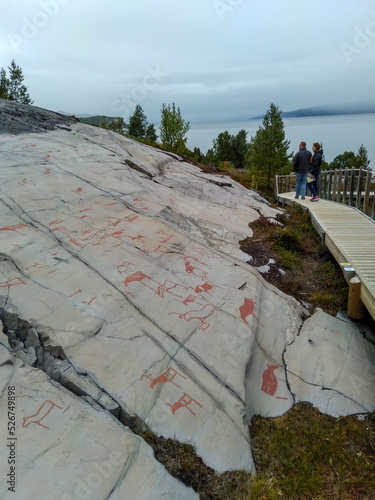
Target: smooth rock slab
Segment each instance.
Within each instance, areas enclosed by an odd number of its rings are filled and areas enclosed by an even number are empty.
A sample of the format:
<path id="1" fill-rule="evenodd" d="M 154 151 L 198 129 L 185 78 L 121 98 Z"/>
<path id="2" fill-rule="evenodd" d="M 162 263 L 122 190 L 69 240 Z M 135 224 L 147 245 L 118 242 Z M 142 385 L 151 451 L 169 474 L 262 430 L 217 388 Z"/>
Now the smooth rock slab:
<path id="1" fill-rule="evenodd" d="M 347 323 L 318 310 L 314 315 L 305 322 L 298 337 L 286 350 L 285 359 L 289 384 L 296 401 L 309 401 L 323 412 L 336 417 L 351 414 L 371 412 L 375 407 L 374 389 L 375 385 L 375 346 L 367 341 L 357 330 Z"/>
<path id="2" fill-rule="evenodd" d="M 139 437 L 120 424 L 106 412 L 95 409 L 60 386 L 52 383 L 42 371 L 30 368 L 22 364 L 0 345 L 0 402 L 1 470 L 0 495 L 3 500 L 13 499 L 22 500 L 75 500 L 80 499 L 101 500 L 105 499 L 154 500 L 165 498 L 198 499 L 198 494 L 169 475 L 163 466 L 155 460 L 153 450 Z M 14 388 L 16 399 L 14 412 L 17 417 L 15 435 L 9 439 L 8 424 L 8 387 Z M 10 491 L 6 479 L 10 466 L 7 462 L 11 452 L 9 445 L 14 442 L 16 451 L 16 480 L 15 493 Z"/>
<path id="3" fill-rule="evenodd" d="M 170 155 L 105 130 L 76 123 L 68 130 L 0 137 L 1 198 L 0 203 L 0 307 L 4 309 L 2 317 L 11 339 L 25 361 L 35 359 L 26 349 L 35 347 L 37 366 L 91 403 L 89 410 L 102 419 L 102 407 L 112 411 L 122 423 L 136 430 L 147 427 L 158 434 L 192 444 L 205 463 L 219 472 L 236 469 L 254 471 L 248 424 L 254 413 L 276 417 L 288 410 L 298 398 L 316 398 L 317 376 L 309 349 L 300 365 L 299 346 L 304 351 L 305 330 L 316 322 L 304 322 L 308 314 L 298 302 L 265 282 L 259 273 L 244 262 L 251 258 L 239 250 L 239 240 L 252 235 L 249 223 L 261 215 L 274 219 L 279 211 L 272 208 L 257 194 L 220 175 L 209 175 L 175 155 Z M 352 406 L 338 402 L 338 411 L 357 411 L 359 406 L 370 409 L 374 405 L 366 385 L 356 384 L 357 395 L 345 395 L 361 404 Z M 122 495 L 127 476 L 118 475 L 112 495 Z M 331 391 L 320 391 L 319 404 L 328 408 Z M 361 336 L 351 337 L 352 326 L 347 327 L 355 352 L 362 344 Z M 351 372 L 344 372 L 343 389 L 347 377 L 358 372 L 363 358 L 354 363 Z M 320 330 L 331 324 L 332 318 L 321 317 Z M 136 495 L 148 498 L 135 482 Z M 46 392 L 36 394 L 41 407 Z M 97 436 L 93 432 L 89 435 L 95 448 Z M 337 359 L 336 350 L 326 352 Z M 328 357 L 324 369 L 333 362 Z M 0 341 L 9 346 L 3 334 Z M 85 475 L 90 474 L 83 460 Z M 331 387 L 339 387 L 334 379 Z"/>

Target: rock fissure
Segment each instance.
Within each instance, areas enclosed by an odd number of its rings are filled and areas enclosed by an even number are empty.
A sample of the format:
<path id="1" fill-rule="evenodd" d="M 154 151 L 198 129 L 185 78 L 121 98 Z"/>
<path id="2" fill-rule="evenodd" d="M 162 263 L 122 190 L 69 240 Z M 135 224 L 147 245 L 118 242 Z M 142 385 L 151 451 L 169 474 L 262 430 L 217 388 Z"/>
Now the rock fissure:
<path id="1" fill-rule="evenodd" d="M 288 411 L 295 401 L 308 401 L 339 416 L 372 408 L 375 354 L 358 333 L 334 318 L 315 312 L 311 321 L 300 322 L 305 318 L 302 305 L 265 281 L 256 270 L 244 262 L 250 260 L 239 247 L 239 240 L 254 235 L 249 224 L 261 216 L 273 219 L 280 212 L 252 190 L 247 190 L 227 177 L 206 174 L 190 162 L 99 128 L 77 123 L 64 129 L 30 136 L 9 134 L 1 138 L 1 214 L 0 241 L 4 257 L 0 258 L 0 313 L 7 337 L 0 331 L 0 378 L 17 387 L 20 414 L 31 422 L 18 444 L 25 461 L 19 462 L 18 498 L 61 498 L 65 492 L 73 498 L 85 491 L 95 469 L 117 471 L 101 477 L 104 494 L 95 487 L 95 498 L 124 498 L 129 487 L 135 497 L 154 492 L 154 497 L 193 499 L 197 496 L 169 476 L 152 457 L 147 445 L 129 430 L 149 429 L 159 435 L 192 445 L 204 462 L 218 473 L 231 470 L 254 471 L 248 424 L 252 414 L 276 416 Z M 60 446 L 38 459 L 38 466 L 64 450 L 69 458 L 52 473 L 51 466 L 28 469 L 27 459 L 42 453 L 55 436 L 64 438 Z M 123 457 L 120 469 L 112 461 L 111 450 Z M 6 113 L 7 103 L 0 99 L 0 113 Z M 7 490 L 4 480 L 0 484 L 0 497 Z M 328 323 L 330 335 L 321 335 Z M 45 435 L 46 443 L 34 436 Z M 314 344 L 307 342 L 314 335 Z"/>

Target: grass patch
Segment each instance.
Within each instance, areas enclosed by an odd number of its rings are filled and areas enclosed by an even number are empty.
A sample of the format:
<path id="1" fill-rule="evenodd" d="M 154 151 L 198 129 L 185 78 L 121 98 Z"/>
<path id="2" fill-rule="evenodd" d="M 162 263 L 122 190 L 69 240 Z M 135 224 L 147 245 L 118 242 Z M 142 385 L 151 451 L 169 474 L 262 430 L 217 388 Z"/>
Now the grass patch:
<path id="1" fill-rule="evenodd" d="M 269 492 L 276 493 L 283 499 L 322 499 L 330 500 L 339 499 L 346 500 L 369 499 L 375 498 L 375 423 L 369 415 L 363 420 L 358 420 L 356 416 L 336 418 L 321 413 L 308 403 L 299 403 L 283 416 L 273 419 L 257 416 L 253 417 L 251 426 L 253 435 L 252 442 L 254 459 L 256 463 L 259 478 L 274 477 L 270 490 L 261 492 L 269 499 Z"/>
<path id="2" fill-rule="evenodd" d="M 293 296 L 304 304 L 312 312 L 317 306 L 332 315 L 336 315 L 338 310 L 347 308 L 348 285 L 339 266 L 331 255 L 323 250 L 321 238 L 311 223 L 310 216 L 299 206 L 295 205 L 286 208 L 283 213 L 278 219 L 279 224 L 272 222 L 269 219 L 262 217 L 250 225 L 254 233 L 252 238 L 248 238 L 240 242 L 241 250 L 249 254 L 253 258 L 249 262 L 253 267 L 265 266 L 271 258 L 275 263 L 270 266 L 270 272 L 262 274 L 265 279 L 284 292 Z"/>
<path id="3" fill-rule="evenodd" d="M 297 403 L 289 412 L 277 418 L 253 417 L 250 428 L 252 436 L 252 450 L 258 475 L 253 476 L 243 471 L 232 471 L 217 475 L 214 470 L 204 465 L 191 446 L 174 440 L 156 437 L 152 432 L 147 431 L 141 435 L 154 449 L 156 457 L 172 475 L 195 490 L 202 500 L 277 500 L 369 500 L 375 498 L 375 414 L 367 416 L 361 420 L 354 416 L 336 418 L 323 414 L 309 403 Z"/>

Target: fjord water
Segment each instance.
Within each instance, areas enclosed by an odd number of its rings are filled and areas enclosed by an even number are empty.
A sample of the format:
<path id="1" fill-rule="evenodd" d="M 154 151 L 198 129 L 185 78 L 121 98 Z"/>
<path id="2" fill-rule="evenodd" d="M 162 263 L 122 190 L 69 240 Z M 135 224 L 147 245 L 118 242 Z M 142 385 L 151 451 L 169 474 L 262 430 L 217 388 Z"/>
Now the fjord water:
<path id="1" fill-rule="evenodd" d="M 311 150 L 312 142 L 318 142 L 323 144 L 325 159 L 329 163 L 338 155 L 348 151 L 353 151 L 356 155 L 362 143 L 367 149 L 371 167 L 375 172 L 375 113 L 357 114 L 287 118 L 283 118 L 286 139 L 290 140 L 290 153 L 297 152 L 299 143 L 303 140 L 307 142 L 307 147 Z M 242 128 L 248 132 L 248 142 L 253 135 L 254 137 L 263 119 L 254 119 L 245 121 L 197 124 L 190 124 L 190 129 L 187 135 L 188 139 L 187 145 L 190 150 L 198 146 L 202 153 L 206 153 L 208 149 L 212 147 L 212 142 L 222 132 L 227 131 L 232 134 L 237 134 Z"/>

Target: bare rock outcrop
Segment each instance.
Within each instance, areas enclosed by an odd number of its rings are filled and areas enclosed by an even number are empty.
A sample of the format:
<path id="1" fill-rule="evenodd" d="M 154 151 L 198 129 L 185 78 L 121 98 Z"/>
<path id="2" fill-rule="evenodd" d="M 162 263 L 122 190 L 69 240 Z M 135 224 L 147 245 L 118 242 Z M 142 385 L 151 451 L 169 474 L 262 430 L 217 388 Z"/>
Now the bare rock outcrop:
<path id="1" fill-rule="evenodd" d="M 105 130 L 78 123 L 39 134 L 22 128 L 0 136 L 0 307 L 3 332 L 0 341 L 1 415 L 5 415 L 9 387 L 14 388 L 17 420 L 17 498 L 30 498 L 30 491 L 42 498 L 86 498 L 100 499 L 131 498 L 197 498 L 197 494 L 169 476 L 137 433 L 141 428 L 191 444 L 206 463 L 219 472 L 237 469 L 254 471 L 248 423 L 253 414 L 281 415 L 298 400 L 308 400 L 334 414 L 360 413 L 374 409 L 374 401 L 362 387 L 361 366 L 366 366 L 364 388 L 375 381 L 375 348 L 347 328 L 350 345 L 350 370 L 340 372 L 335 361 L 345 362 L 345 353 L 339 348 L 343 322 L 318 312 L 306 321 L 308 315 L 300 303 L 266 282 L 247 262 L 249 257 L 240 251 L 238 241 L 252 235 L 249 223 L 260 216 L 274 218 L 278 212 L 262 198 L 224 176 L 207 174 L 182 159 Z M 25 108 L 1 103 L 1 120 L 17 108 L 22 118 Z M 6 469 L 0 484 L 1 498 L 14 498 L 5 479 Z M 34 107 L 27 107 L 39 131 L 44 119 Z M 355 387 L 347 390 L 340 377 L 355 373 Z M 2 438 L 9 437 L 5 419 L 0 420 Z M 53 468 L 51 480 L 46 471 Z"/>

